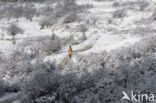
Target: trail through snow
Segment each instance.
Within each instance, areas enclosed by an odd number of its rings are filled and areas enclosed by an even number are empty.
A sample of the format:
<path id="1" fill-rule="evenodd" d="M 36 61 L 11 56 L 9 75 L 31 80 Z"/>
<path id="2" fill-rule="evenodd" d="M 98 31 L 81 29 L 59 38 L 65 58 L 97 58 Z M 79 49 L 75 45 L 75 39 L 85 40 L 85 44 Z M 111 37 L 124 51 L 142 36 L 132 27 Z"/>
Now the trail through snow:
<path id="1" fill-rule="evenodd" d="M 78 53 L 74 53 L 73 56 L 77 54 L 83 54 L 94 53 L 98 53 L 103 51 L 107 51 L 108 52 L 122 47 L 126 47 L 134 44 L 140 41 L 141 37 L 129 35 L 130 34 L 113 34 L 113 33 L 108 31 L 108 28 L 111 27 L 115 27 L 120 30 L 121 29 L 124 27 L 124 28 L 128 28 L 129 26 L 126 19 L 125 20 L 123 23 L 116 26 L 112 25 L 107 23 L 108 20 L 112 18 L 112 12 L 113 12 L 117 9 L 112 6 L 114 2 L 110 1 L 101 2 L 89 0 L 86 1 L 80 0 L 78 2 L 78 4 L 82 5 L 86 4 L 90 3 L 89 4 L 93 5 L 93 8 L 91 8 L 87 11 L 89 11 L 88 17 L 87 15 L 88 18 L 93 16 L 96 18 L 98 18 L 97 25 L 93 28 L 91 28 L 89 32 L 86 33 L 88 39 L 82 43 L 81 43 L 78 45 L 73 45 L 72 47 L 75 52 L 77 52 Z M 66 54 L 67 56 L 68 47 L 67 47 L 63 49 L 64 53 L 59 54 L 50 56 L 50 57 L 45 58 L 48 60 L 53 60 L 60 65 L 61 64 L 63 64 L 64 67 L 70 60 L 68 57 L 68 60 Z M 88 47 L 86 46 L 91 46 L 87 49 L 84 49 L 84 47 Z M 95 31 L 92 33 L 90 32 Z"/>
<path id="2" fill-rule="evenodd" d="M 76 52 L 75 55 L 80 54 L 86 54 L 94 52 L 94 53 L 98 53 L 103 51 L 107 51 L 108 52 L 119 48 L 128 46 L 133 45 L 137 42 L 140 41 L 141 37 L 133 36 L 128 34 L 124 34 L 116 33 L 115 35 L 111 28 L 114 28 L 119 30 L 124 28 L 128 28 L 129 26 L 126 19 L 120 23 L 116 25 L 110 24 L 108 24 L 108 20 L 111 20 L 112 18 L 112 12 L 113 12 L 117 9 L 112 6 L 113 5 L 113 1 L 108 1 L 100 2 L 92 0 L 85 0 L 87 1 L 82 0 L 78 0 L 77 3 L 80 5 L 89 4 L 93 5 L 93 8 L 89 8 L 88 10 L 88 14 L 86 16 L 85 12 L 84 14 L 86 17 L 87 18 L 93 17 L 97 18 L 97 25 L 96 23 L 95 27 L 90 27 L 89 31 L 86 32 L 87 40 L 77 45 L 72 45 L 73 50 Z M 25 33 L 22 35 L 18 34 L 16 38 L 21 40 L 30 39 L 32 38 L 32 40 L 36 38 L 37 37 L 42 36 L 46 38 L 51 35 L 51 29 L 46 29 L 40 30 L 40 28 L 37 21 L 39 20 L 37 19 L 36 19 L 32 22 L 31 23 L 28 21 L 22 18 L 19 21 L 18 25 L 25 29 Z M 50 61 L 48 60 L 54 61 L 58 64 L 64 60 L 64 61 L 67 59 L 65 59 L 68 54 L 68 46 L 63 48 L 62 49 L 58 54 L 54 54 L 45 57 L 45 61 Z M 0 51 L 3 52 L 10 49 L 16 47 L 9 41 L 0 40 Z M 56 35 L 60 37 L 66 37 L 70 35 L 70 33 L 66 31 L 63 32 L 61 28 L 55 31 Z M 121 21 L 119 20 L 114 21 L 117 23 Z M 127 18 L 132 19 L 132 18 L 127 17 Z M 19 41 L 18 39 L 17 42 Z"/>

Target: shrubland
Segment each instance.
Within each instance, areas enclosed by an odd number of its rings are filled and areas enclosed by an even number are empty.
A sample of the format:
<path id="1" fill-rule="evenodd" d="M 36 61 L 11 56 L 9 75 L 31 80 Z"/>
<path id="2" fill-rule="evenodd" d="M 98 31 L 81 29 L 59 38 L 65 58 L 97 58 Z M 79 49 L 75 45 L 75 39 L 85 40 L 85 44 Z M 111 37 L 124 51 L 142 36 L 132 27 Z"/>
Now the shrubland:
<path id="1" fill-rule="evenodd" d="M 129 46 L 131 47 L 117 49 L 116 51 L 112 51 L 109 53 L 105 52 L 97 53 L 99 54 L 94 53 L 82 56 L 83 55 L 76 55 L 72 58 L 76 58 L 76 63 L 71 61 L 66 66 L 62 68 L 58 68 L 54 63 L 47 62 L 43 62 L 40 58 L 41 54 L 39 55 L 30 56 L 25 54 L 23 55 L 16 51 L 13 56 L 6 61 L 3 56 L 3 64 L 5 66 L 5 70 L 1 73 L 6 72 L 9 72 L 8 76 L 14 80 L 15 86 L 18 91 L 23 91 L 27 95 L 26 98 L 18 98 L 25 103 L 48 103 L 52 102 L 56 103 L 60 102 L 65 103 L 67 102 L 72 103 L 80 103 L 108 102 L 112 103 L 117 102 L 121 102 L 120 99 L 123 95 L 118 94 L 123 91 L 123 90 L 129 92 L 132 90 L 138 90 L 141 92 L 146 91 L 151 92 L 156 89 L 154 84 L 155 84 L 155 66 L 156 57 L 155 59 L 156 52 L 155 48 L 156 48 L 155 42 L 156 36 L 151 35 L 146 37 L 134 46 Z M 62 73 L 59 71 L 63 71 Z M 0 85 L 3 86 L 4 84 Z"/>

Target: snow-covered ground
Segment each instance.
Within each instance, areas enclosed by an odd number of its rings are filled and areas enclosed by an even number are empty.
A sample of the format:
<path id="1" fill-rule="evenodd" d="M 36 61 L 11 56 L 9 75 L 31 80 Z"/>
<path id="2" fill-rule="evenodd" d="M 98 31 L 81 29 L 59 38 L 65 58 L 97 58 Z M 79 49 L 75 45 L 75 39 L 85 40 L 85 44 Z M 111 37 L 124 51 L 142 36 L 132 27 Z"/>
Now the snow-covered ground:
<path id="1" fill-rule="evenodd" d="M 86 5 L 91 6 L 82 11 L 78 14 L 80 20 L 65 25 L 57 23 L 51 27 L 45 27 L 44 29 L 40 29 L 39 23 L 42 16 L 34 17 L 32 21 L 30 21 L 23 17 L 19 18 L 18 22 L 16 22 L 16 19 L 12 18 L 10 22 L 16 24 L 25 31 L 23 34 L 19 34 L 15 36 L 16 40 L 16 44 L 12 44 L 11 38 L 13 37 L 7 35 L 8 33 L 2 29 L 10 24 L 6 22 L 6 19 L 1 19 L 0 24 L 0 34 L 4 33 L 4 40 L 0 40 L 0 54 L 2 57 L 0 60 L 5 56 L 5 62 L 1 60 L 8 65 L 0 65 L 2 76 L 0 74 L 1 79 L 10 83 L 18 83 L 27 81 L 31 80 L 32 84 L 27 84 L 29 92 L 29 85 L 38 86 L 40 84 L 36 84 L 35 85 L 36 81 L 43 82 L 43 87 L 45 82 L 46 86 L 53 80 L 49 80 L 49 75 L 47 77 L 41 74 L 41 79 L 39 74 L 43 72 L 50 73 L 50 79 L 55 75 L 60 78 L 62 75 L 65 76 L 69 73 L 75 73 L 74 76 L 82 77 L 83 73 L 89 73 L 97 75 L 95 71 L 103 67 L 106 74 L 102 75 L 100 79 L 101 83 L 108 84 L 114 80 L 118 81 L 115 76 L 118 75 L 121 80 L 127 78 L 127 74 L 124 74 L 126 70 L 129 76 L 135 76 L 130 72 L 133 70 L 128 70 L 129 68 L 133 69 L 135 75 L 140 72 L 142 73 L 138 75 L 143 75 L 148 76 L 149 71 L 143 72 L 138 70 L 138 68 L 142 68 L 146 70 L 148 68 L 147 66 L 151 65 L 154 67 L 152 63 L 156 59 L 151 57 L 149 58 L 144 57 L 145 53 L 155 52 L 153 48 L 156 44 L 151 44 L 150 42 L 155 43 L 154 35 L 156 30 L 155 31 L 155 26 L 156 22 L 151 18 L 155 9 L 155 0 L 148 0 L 148 7 L 144 10 L 140 10 L 136 0 L 76 0 L 77 4 L 82 7 Z M 56 36 L 57 36 L 61 42 L 65 42 L 59 51 L 52 53 L 51 52 L 42 50 L 41 48 L 46 48 L 47 44 L 52 36 L 53 31 Z M 17 96 L 24 92 L 20 92 L 14 93 L 7 93 L 0 98 L 0 103 L 7 100 L 14 101 L 20 103 Z M 76 28 L 81 24 L 87 25 L 88 29 L 85 34 L 87 38 L 83 40 L 78 39 L 82 37 L 83 33 Z M 56 75 L 51 68 L 56 69 L 51 66 L 47 67 L 43 64 L 50 63 L 54 62 L 58 70 L 56 70 Z M 72 44 L 73 53 L 72 58 L 69 58 L 68 53 L 68 47 Z M 121 11 L 126 12 L 116 17 L 115 13 Z M 119 6 L 114 6 L 115 1 L 116 2 L 123 4 Z M 118 74 L 123 68 L 124 76 Z M 116 73 L 113 78 L 108 77 L 114 72 Z M 25 53 L 30 54 L 31 59 L 29 62 L 29 56 L 25 55 Z M 44 3 L 43 5 L 36 3 L 37 7 L 44 6 Z M 27 88 L 24 84 L 19 85 L 23 88 Z M 144 59 L 150 60 L 144 64 Z M 142 63 L 141 67 L 137 67 L 139 63 Z M 88 81 L 92 81 L 90 77 L 87 77 Z M 116 55 L 111 57 L 110 62 L 108 59 L 112 55 Z M 134 51 L 130 54 L 128 50 Z M 147 44 L 144 44 L 143 40 L 145 40 Z M 69 74 L 68 80 L 69 78 L 69 82 L 71 78 Z M 100 87 L 101 84 L 95 84 Z M 22 94 L 23 97 L 28 95 Z M 20 53 L 16 50 L 20 49 Z M 106 77 L 106 81 L 102 79 Z M 62 88 L 66 88 L 64 84 Z M 71 41 L 71 36 L 74 38 Z M 120 49 L 122 53 L 120 55 Z M 57 74 L 59 71 L 59 77 Z M 95 78 L 99 78 L 96 75 Z M 42 88 L 42 83 L 40 88 L 38 89 Z M 134 85 L 132 83 L 128 85 Z M 12 60 L 9 61 L 10 57 Z M 126 68 L 127 64 L 129 67 Z M 46 79 L 44 82 L 42 80 Z M 141 45 L 142 47 L 138 47 Z M 34 53 L 35 55 L 31 55 Z M 149 67 L 151 69 L 153 67 Z M 71 68 L 75 68 L 74 70 Z M 131 82 L 131 78 L 129 78 Z M 87 86 L 88 92 L 89 90 Z"/>
<path id="2" fill-rule="evenodd" d="M 117 19 L 112 18 L 112 13 L 117 10 L 124 7 L 117 7 L 119 8 L 113 7 L 113 5 L 114 1 L 106 1 L 102 2 L 91 0 L 83 1 L 85 0 L 79 0 L 76 2 L 80 5 L 82 5 L 89 4 L 93 6 L 87 10 L 87 14 L 83 13 L 84 17 L 90 19 L 90 17 L 93 17 L 97 19 L 96 25 L 89 28 L 90 29 L 86 32 L 87 40 L 77 45 L 72 45 L 73 50 L 78 50 L 88 45 L 92 45 L 92 48 L 78 54 L 86 54 L 94 52 L 94 53 L 98 53 L 103 51 L 107 51 L 107 52 L 123 47 L 127 47 L 136 43 L 140 41 L 141 37 L 139 36 L 121 32 L 115 32 L 114 34 L 114 31 L 130 30 L 135 27 L 136 27 L 136 24 L 134 24 L 134 21 L 138 19 L 142 18 L 143 15 L 145 19 L 146 18 L 144 14 L 145 14 L 145 13 L 139 12 L 135 12 L 131 10 L 127 13 L 126 17 Z M 39 18 L 36 18 L 31 22 L 23 18 L 20 18 L 18 23 L 17 23 L 23 30 L 24 28 L 24 34 L 20 34 L 16 36 L 16 38 L 21 40 L 16 40 L 18 45 L 18 41 L 27 39 L 28 38 L 33 38 L 43 36 L 50 36 L 52 33 L 52 29 L 48 28 L 46 28 L 42 30 L 40 30 L 40 26 L 38 24 Z M 50 56 L 45 57 L 45 60 L 55 60 L 57 64 L 58 63 L 67 55 L 68 45 L 67 47 L 63 47 L 59 53 L 57 54 L 53 54 Z M 65 37 L 69 37 L 71 33 L 60 26 L 56 26 L 54 31 L 57 36 L 62 38 Z M 5 52 L 12 48 L 14 48 L 17 46 L 12 45 L 10 41 L 6 41 L 0 40 L 0 50 L 1 52 L 5 51 Z M 77 33 L 73 32 L 72 34 L 76 34 L 76 36 L 75 37 L 83 35 L 81 33 Z M 10 36 L 6 36 L 3 38 L 10 38 Z M 108 23 L 109 21 L 110 19 L 113 23 Z M 76 24 L 77 22 L 71 24 L 71 26 Z M 149 13 L 151 12 L 147 13 L 146 12 L 147 18 Z"/>

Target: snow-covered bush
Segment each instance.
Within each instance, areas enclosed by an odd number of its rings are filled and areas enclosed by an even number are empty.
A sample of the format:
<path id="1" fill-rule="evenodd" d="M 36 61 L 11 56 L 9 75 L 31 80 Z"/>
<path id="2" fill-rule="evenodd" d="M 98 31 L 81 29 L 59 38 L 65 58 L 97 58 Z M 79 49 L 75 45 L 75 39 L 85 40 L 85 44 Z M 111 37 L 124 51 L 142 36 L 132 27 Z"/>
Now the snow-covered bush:
<path id="1" fill-rule="evenodd" d="M 146 0 L 141 0 L 137 1 L 128 1 L 120 2 L 120 6 L 126 7 L 126 8 L 135 10 L 139 11 L 143 11 L 150 5 L 148 1 Z"/>
<path id="2" fill-rule="evenodd" d="M 88 31 L 88 29 L 87 25 L 83 24 L 79 26 L 80 33 L 81 32 L 83 32 L 84 33 Z"/>
<path id="3" fill-rule="evenodd" d="M 138 42 L 138 46 L 137 44 L 135 48 L 136 50 L 136 51 L 140 52 L 142 55 L 151 54 L 153 54 L 156 50 L 156 44 L 155 46 L 156 42 L 156 37 L 153 35 L 147 35 L 149 36 L 145 36 L 143 40 L 139 43 Z"/>
<path id="4" fill-rule="evenodd" d="M 36 8 L 36 7 L 32 5 L 25 3 L 27 4 L 17 3 L 13 3 L 15 4 L 9 3 L 7 4 L 0 9 L 0 11 L 2 15 L 0 17 L 3 18 L 7 18 L 9 22 L 11 19 L 11 18 L 15 18 L 18 23 L 18 19 L 23 16 L 30 20 L 36 15 L 37 15 Z"/>
<path id="5" fill-rule="evenodd" d="M 83 33 L 82 36 L 82 40 L 86 40 L 87 38 L 85 33 L 89 30 L 88 29 L 87 25 L 82 24 L 82 25 L 79 26 L 79 31 Z"/>
<path id="6" fill-rule="evenodd" d="M 36 51 L 47 54 L 48 55 L 53 53 L 57 53 L 64 45 L 67 45 L 62 43 L 65 42 L 66 42 L 65 39 L 60 38 L 55 35 L 54 34 L 53 39 L 51 36 L 49 37 L 50 36 L 46 37 L 48 36 L 42 37 L 37 37 L 32 40 L 33 39 L 28 40 L 30 39 L 20 42 L 19 41 L 17 45 L 21 47 L 22 47 L 30 52 L 30 55 L 35 55 L 37 54 L 34 54 L 38 52 Z"/>
<path id="7" fill-rule="evenodd" d="M 23 51 L 23 49 L 19 50 L 16 49 L 15 51 L 11 51 L 14 53 L 8 54 L 8 56 L 4 56 L 3 59 L 4 63 L 1 65 L 0 66 L 0 70 L 1 78 L 5 78 L 6 75 L 7 75 L 8 82 L 10 82 L 15 85 L 9 85 L 11 84 L 5 85 L 3 81 L 2 83 L 0 80 L 0 88 L 1 86 L 0 92 L 0 96 L 8 93 L 14 92 L 18 92 L 22 91 L 25 93 L 26 97 L 21 96 L 18 98 L 22 100 L 20 101 L 27 102 L 29 99 L 29 95 L 32 99 L 34 95 L 39 96 L 36 94 L 39 94 L 42 88 L 43 89 L 45 87 L 51 86 L 49 80 L 51 80 L 51 83 L 56 82 L 52 81 L 52 76 L 53 78 L 55 74 L 56 75 L 54 71 L 56 68 L 54 64 L 49 62 L 43 62 L 42 54 L 37 54 L 36 52 L 36 56 L 33 57 L 28 55 L 26 51 Z M 53 79 L 57 81 L 59 79 Z M 45 75 L 41 74 L 44 73 Z M 33 95 L 31 94 L 36 93 Z M 1 75 L 4 74 L 6 74 L 5 75 Z M 30 80 L 31 82 L 31 83 L 29 82 Z M 27 84 L 26 82 L 27 80 Z M 39 75 L 40 74 L 42 75 Z M 40 77 L 42 78 L 39 78 Z M 34 81 L 31 81 L 32 80 Z"/>
<path id="8" fill-rule="evenodd" d="M 56 23 L 57 23 L 57 15 L 50 15 L 46 17 L 44 17 L 40 20 L 39 25 L 42 27 L 39 29 L 44 29 L 44 27 L 50 27 Z"/>
<path id="9" fill-rule="evenodd" d="M 76 14 L 80 9 L 80 7 L 76 4 L 75 0 L 64 0 L 60 2 L 57 2 L 57 4 L 54 8 L 52 12 L 51 10 L 51 13 L 47 13 L 49 14 L 47 15 L 43 18 L 41 20 L 39 24 L 40 26 L 41 24 L 41 27 L 43 30 L 44 26 L 51 26 L 56 23 L 62 18 L 63 18 L 62 24 L 63 23 L 69 23 L 75 21 L 77 18 Z"/>
<path id="10" fill-rule="evenodd" d="M 73 22 L 77 20 L 77 14 L 75 12 L 71 12 L 69 13 L 65 16 L 64 17 L 62 23 L 62 24 L 69 23 Z"/>
<path id="11" fill-rule="evenodd" d="M 11 5 L 7 5 L 9 6 L 5 7 L 1 10 L 3 11 L 2 15 L 3 13 L 3 18 L 8 18 L 8 21 L 12 20 L 10 19 L 13 18 L 15 10 L 13 5 L 9 4 Z M 17 13 L 17 12 L 16 11 L 16 13 Z"/>
<path id="12" fill-rule="evenodd" d="M 30 55 L 29 51 L 22 49 L 15 49 L 17 50 L 13 50 L 12 53 L 9 53 L 8 56 L 4 56 L 2 60 L 3 60 L 3 62 L 0 67 L 1 72 L 0 73 L 1 73 L 1 77 L 4 78 L 5 78 L 6 75 L 7 77 L 9 82 L 16 83 L 21 82 L 28 78 L 29 77 L 28 75 L 36 71 L 39 71 L 44 68 L 46 71 L 52 71 L 51 68 L 52 67 L 51 64 L 45 63 L 43 61 L 43 54 L 41 52 L 37 51 L 34 52 L 33 55 Z M 42 66 L 43 68 L 41 68 Z"/>
<path id="13" fill-rule="evenodd" d="M 17 23 L 20 16 L 21 18 L 23 11 L 23 7 L 21 6 L 16 6 L 18 7 L 14 7 L 14 18 L 15 16 Z"/>
<path id="14" fill-rule="evenodd" d="M 71 41 L 74 45 L 74 39 L 72 34 L 71 36 L 63 38 L 61 38 L 61 47 L 66 46 L 71 44 Z"/>
<path id="15" fill-rule="evenodd" d="M 115 7 L 119 7 L 120 5 L 120 3 L 118 2 L 114 2 L 113 5 Z"/>
<path id="16" fill-rule="evenodd" d="M 45 41 L 41 41 L 40 45 L 41 44 L 40 46 L 41 50 L 47 52 L 47 53 L 58 52 L 61 48 L 61 46 L 60 39 L 57 38 L 53 40 L 50 39 Z"/>
<path id="17" fill-rule="evenodd" d="M 8 28 L 7 29 L 8 34 L 12 36 L 13 36 L 13 44 L 15 44 L 16 43 L 15 38 L 16 34 L 22 34 L 24 32 L 23 29 L 22 29 L 15 24 L 10 24 Z"/>
<path id="18" fill-rule="evenodd" d="M 32 19 L 36 13 L 36 8 L 31 5 L 26 5 L 24 8 L 24 13 L 23 14 L 28 20 L 32 21 Z"/>
<path id="19" fill-rule="evenodd" d="M 56 89 L 61 81 L 59 77 L 60 76 L 54 73 L 56 72 L 52 73 L 43 71 L 45 72 L 42 73 L 38 72 L 31 77 L 29 81 L 29 78 L 22 87 L 22 89 L 26 92 L 24 93 L 28 93 L 29 97 L 30 95 L 31 100 L 34 100 L 39 97 L 43 96 L 47 94 L 47 95 L 51 93 L 56 90 Z"/>
<path id="20" fill-rule="evenodd" d="M 9 27 L 7 29 L 9 35 L 14 36 L 15 36 L 16 34 L 23 33 L 23 30 L 15 24 L 13 24 L 9 25 Z"/>
<path id="21" fill-rule="evenodd" d="M 139 26 L 131 30 L 132 34 L 137 35 L 139 35 L 146 36 L 146 35 L 155 33 L 156 31 L 154 28 L 150 27 L 141 27 Z"/>
<path id="22" fill-rule="evenodd" d="M 145 0 L 141 1 L 138 3 L 139 7 L 140 12 L 141 11 L 144 11 L 149 5 L 150 4 L 146 1 Z"/>
<path id="23" fill-rule="evenodd" d="M 53 12 L 53 8 L 55 8 L 51 5 L 52 3 L 51 2 L 53 1 L 48 1 L 50 2 L 45 5 L 47 6 L 37 8 L 36 11 L 37 14 L 42 15 L 48 15 L 52 13 Z"/>
<path id="24" fill-rule="evenodd" d="M 124 9 L 119 9 L 113 12 L 113 18 L 121 18 L 125 16 L 126 16 L 126 10 Z"/>

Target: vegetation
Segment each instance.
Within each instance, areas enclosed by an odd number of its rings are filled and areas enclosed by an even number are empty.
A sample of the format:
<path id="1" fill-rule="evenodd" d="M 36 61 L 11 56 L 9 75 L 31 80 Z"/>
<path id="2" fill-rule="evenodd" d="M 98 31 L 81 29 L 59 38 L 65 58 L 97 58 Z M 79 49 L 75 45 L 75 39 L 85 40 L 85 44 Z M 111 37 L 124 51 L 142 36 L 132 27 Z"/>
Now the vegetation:
<path id="1" fill-rule="evenodd" d="M 12 36 L 13 38 L 12 37 L 13 43 L 14 45 L 16 43 L 15 36 L 18 34 L 22 34 L 23 33 L 23 29 L 22 29 L 15 24 L 10 24 L 8 28 L 7 29 L 8 34 Z"/>

